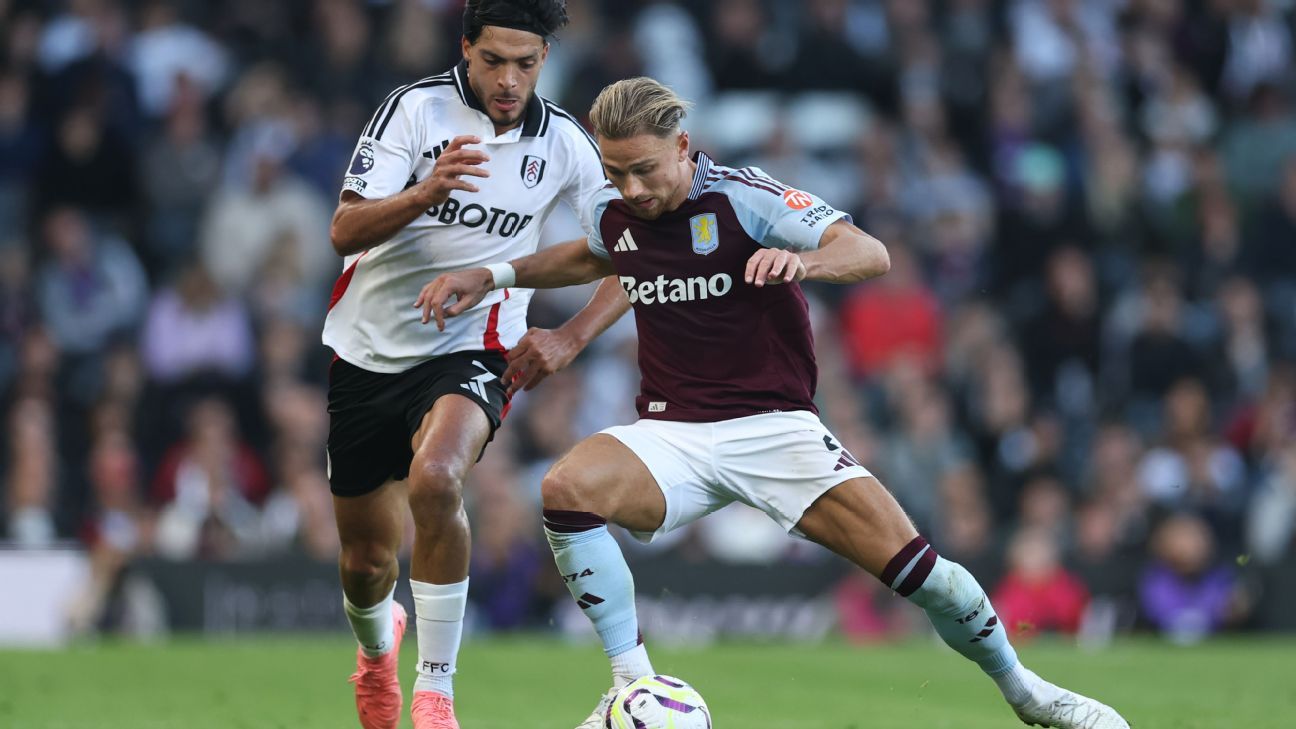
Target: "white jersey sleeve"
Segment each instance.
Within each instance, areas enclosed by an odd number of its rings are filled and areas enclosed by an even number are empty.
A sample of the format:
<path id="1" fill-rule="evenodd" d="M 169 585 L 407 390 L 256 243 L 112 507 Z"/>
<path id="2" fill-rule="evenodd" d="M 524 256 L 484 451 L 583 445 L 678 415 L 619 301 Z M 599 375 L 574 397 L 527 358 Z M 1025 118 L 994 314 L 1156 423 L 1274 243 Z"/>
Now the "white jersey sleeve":
<path id="1" fill-rule="evenodd" d="M 593 138 L 578 126 L 572 134 L 581 138 L 574 140 L 576 149 L 575 158 L 571 167 L 568 179 L 560 191 L 560 197 L 578 216 L 583 229 L 589 236 L 593 227 L 593 221 L 590 215 L 592 208 L 587 204 L 607 183 L 601 162 L 599 151 Z"/>
<path id="2" fill-rule="evenodd" d="M 423 125 L 415 125 L 410 117 L 412 105 L 400 103 L 400 97 L 387 99 L 377 111 L 366 127 L 358 142 L 341 189 L 351 191 L 367 199 L 383 199 L 396 194 L 405 189 L 414 171 L 423 142 L 418 136 Z"/>
<path id="3" fill-rule="evenodd" d="M 816 195 L 789 187 L 767 176 L 759 168 L 749 167 L 732 171 L 728 178 L 719 181 L 711 189 L 724 192 L 730 200 L 741 225 L 751 238 L 765 247 L 803 251 L 817 249 L 824 230 L 838 220 L 852 220 L 849 215 L 834 208 Z"/>
<path id="4" fill-rule="evenodd" d="M 591 252 L 596 256 L 605 260 L 610 259 L 610 255 L 604 243 L 600 228 L 600 221 L 611 200 L 619 198 L 620 194 L 613 185 L 605 182 L 586 203 L 582 217 L 590 219 L 590 226 L 587 236 L 587 244 Z"/>

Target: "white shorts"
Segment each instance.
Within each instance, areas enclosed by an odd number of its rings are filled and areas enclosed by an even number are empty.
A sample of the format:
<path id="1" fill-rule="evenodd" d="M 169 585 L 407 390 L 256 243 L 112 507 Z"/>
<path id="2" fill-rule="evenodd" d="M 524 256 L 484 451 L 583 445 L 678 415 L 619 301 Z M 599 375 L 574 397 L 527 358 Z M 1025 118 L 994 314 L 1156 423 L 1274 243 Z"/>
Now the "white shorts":
<path id="1" fill-rule="evenodd" d="M 654 532 L 630 532 L 635 538 L 647 543 L 736 501 L 763 511 L 789 533 L 797 534 L 795 526 L 805 512 L 824 492 L 849 479 L 872 475 L 854 459 L 813 413 L 802 411 L 761 414 L 711 423 L 640 420 L 628 426 L 617 426 L 601 431 L 626 445 L 645 464 L 665 496 L 666 514 L 662 525 Z"/>

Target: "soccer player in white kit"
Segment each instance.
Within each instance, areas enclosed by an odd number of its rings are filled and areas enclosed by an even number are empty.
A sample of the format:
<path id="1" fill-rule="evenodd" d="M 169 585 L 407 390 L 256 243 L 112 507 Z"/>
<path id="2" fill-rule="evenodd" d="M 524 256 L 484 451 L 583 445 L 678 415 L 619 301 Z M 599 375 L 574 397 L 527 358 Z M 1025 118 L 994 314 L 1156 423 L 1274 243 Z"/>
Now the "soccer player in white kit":
<path id="1" fill-rule="evenodd" d="M 1128 729 L 1128 724 L 1109 706 L 1046 682 L 1021 664 L 983 589 L 966 569 L 937 555 L 890 494 L 819 421 L 813 399 L 817 374 L 806 302 L 797 283 L 804 279 L 850 284 L 883 274 L 890 268 L 885 248 L 820 198 L 775 181 L 756 168 L 723 168 L 699 152 L 690 158 L 688 136 L 678 125 L 687 107 L 673 92 L 649 78 L 612 83 L 596 99 L 591 114 L 610 185 L 591 201 L 594 230 L 588 238 L 503 264 L 443 276 L 426 286 L 417 301 L 442 324 L 502 285 L 554 288 L 617 273 L 636 312 L 642 380 L 638 423 L 608 429 L 579 443 L 549 471 L 542 484 L 545 529 L 563 580 L 599 634 L 612 665 L 613 685 L 578 729 L 602 728 L 608 707 L 621 685 L 654 672 L 639 635 L 631 572 L 606 525 L 610 520 L 646 542 L 736 501 L 760 509 L 791 533 L 815 541 L 862 567 L 925 611 L 941 638 L 991 677 L 1017 715 L 1026 723 L 1069 729 Z"/>
<path id="2" fill-rule="evenodd" d="M 528 386 L 569 362 L 582 347 L 629 308 L 615 280 L 607 280 L 584 310 L 558 330 L 527 332 L 525 318 L 531 290 L 500 289 L 439 333 L 421 325 L 419 312 L 410 305 L 423 284 L 440 272 L 507 260 L 534 252 L 546 218 L 560 199 L 576 210 L 605 183 L 594 141 L 569 114 L 534 93 L 548 50 L 548 38 L 567 21 L 562 0 L 470 0 L 464 11 L 463 61 L 450 71 L 397 89 L 388 96 L 364 129 L 345 179 L 332 226 L 332 245 L 346 260 L 331 299 L 322 339 L 336 354 L 329 376 L 329 475 L 341 544 L 340 571 L 345 611 L 359 643 L 353 680 L 360 723 L 366 729 L 396 729 L 403 704 L 396 663 L 407 616 L 392 596 L 399 571 L 397 557 L 407 507 L 416 522 L 410 580 L 416 610 L 419 657 L 411 711 L 416 729 L 454 729 L 453 683 L 468 589 L 469 529 L 460 493 L 465 475 L 479 457 L 507 410 L 508 395 L 501 374 Z"/>

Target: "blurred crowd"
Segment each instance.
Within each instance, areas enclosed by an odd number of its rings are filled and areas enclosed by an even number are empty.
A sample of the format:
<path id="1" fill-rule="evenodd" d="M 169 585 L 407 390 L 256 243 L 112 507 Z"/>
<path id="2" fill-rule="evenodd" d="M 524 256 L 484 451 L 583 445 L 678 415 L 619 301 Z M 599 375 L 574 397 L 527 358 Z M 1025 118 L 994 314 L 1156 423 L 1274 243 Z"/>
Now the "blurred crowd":
<path id="1" fill-rule="evenodd" d="M 819 351 L 821 411 L 829 425 L 896 495 L 938 549 L 978 573 L 1014 631 L 1098 634 L 1143 627 L 1186 641 L 1223 629 L 1261 626 L 1269 576 L 1292 564 L 1296 514 L 1296 22 L 1290 0 L 723 0 L 682 2 L 570 1 L 571 24 L 554 44 L 539 90 L 582 118 L 602 85 L 630 75 L 652 74 L 697 103 L 687 122 L 695 144 L 728 165 L 750 164 L 824 197 L 889 246 L 894 267 L 882 280 L 850 287 L 809 286 Z M 457 60 L 462 0 L 0 0 L 0 536 L 21 547 L 80 540 L 94 554 L 100 602 L 133 557 L 240 559 L 295 553 L 331 560 L 337 551 L 325 465 L 327 351 L 317 342 L 330 288 L 341 267 L 328 242 L 328 219 L 360 127 L 391 88 L 446 69 Z M 490 626 L 538 625 L 556 594 L 537 515 L 539 477 L 556 457 L 593 430 L 634 419 L 634 330 L 627 319 L 571 367 L 520 399 L 468 487 L 474 531 L 474 595 Z M 772 564 L 824 558 L 742 507 L 731 507 L 649 549 L 685 558 Z M 836 593 L 844 628 L 862 638 L 897 629 L 880 588 L 851 576 Z M 554 326 L 583 304 L 588 289 L 537 296 L 532 324 Z M 568 213 L 545 230 L 550 242 L 581 235 Z"/>

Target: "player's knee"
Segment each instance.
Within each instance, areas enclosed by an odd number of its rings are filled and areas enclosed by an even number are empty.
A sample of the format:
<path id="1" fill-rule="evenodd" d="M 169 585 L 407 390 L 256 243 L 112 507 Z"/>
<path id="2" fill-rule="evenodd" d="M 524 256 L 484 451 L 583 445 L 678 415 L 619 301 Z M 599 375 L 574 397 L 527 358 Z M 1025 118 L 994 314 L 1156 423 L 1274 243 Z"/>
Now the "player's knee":
<path id="1" fill-rule="evenodd" d="M 367 582 L 384 579 L 389 575 L 396 560 L 395 551 L 388 545 L 375 542 L 350 542 L 344 541 L 340 553 L 340 568 L 351 579 Z"/>
<path id="2" fill-rule="evenodd" d="M 411 509 L 417 521 L 449 514 L 456 514 L 462 507 L 462 476 L 458 469 L 451 465 L 441 461 L 416 459 L 410 470 L 409 479 L 409 497 Z"/>
<path id="3" fill-rule="evenodd" d="M 592 489 L 568 469 L 564 468 L 560 462 L 549 470 L 542 481 L 542 502 L 545 509 L 572 511 L 583 511 L 607 515 L 593 497 Z"/>

